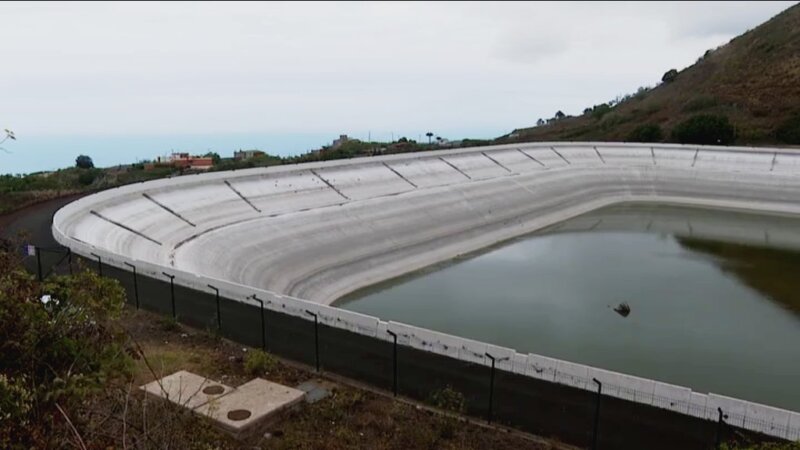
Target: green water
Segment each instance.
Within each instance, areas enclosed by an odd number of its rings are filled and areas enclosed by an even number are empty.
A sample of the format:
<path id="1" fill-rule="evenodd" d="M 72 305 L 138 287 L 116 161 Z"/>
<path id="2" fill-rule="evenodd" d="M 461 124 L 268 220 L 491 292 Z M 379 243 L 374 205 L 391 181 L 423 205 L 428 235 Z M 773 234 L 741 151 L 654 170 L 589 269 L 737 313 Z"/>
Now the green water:
<path id="1" fill-rule="evenodd" d="M 516 349 L 690 387 L 699 392 L 713 392 L 800 411 L 800 251 L 774 248 L 776 234 L 800 233 L 800 219 L 684 208 L 625 205 L 597 211 L 505 245 L 361 291 L 340 300 L 338 307 Z M 632 307 L 629 317 L 622 317 L 611 309 L 623 301 Z M 731 228 L 745 238 L 729 238 Z M 590 231 L 563 231 L 571 227 Z M 705 236 L 696 237 L 700 228 Z"/>

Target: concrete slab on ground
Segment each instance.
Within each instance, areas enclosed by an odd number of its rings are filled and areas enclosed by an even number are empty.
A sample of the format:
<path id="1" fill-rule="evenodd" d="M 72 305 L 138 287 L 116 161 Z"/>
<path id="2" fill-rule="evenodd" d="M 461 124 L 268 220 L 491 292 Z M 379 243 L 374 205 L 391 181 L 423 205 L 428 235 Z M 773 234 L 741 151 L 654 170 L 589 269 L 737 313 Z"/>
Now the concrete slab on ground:
<path id="1" fill-rule="evenodd" d="M 259 428 L 276 417 L 281 413 L 303 401 L 305 395 L 303 391 L 257 378 L 238 387 L 231 393 L 211 401 L 196 409 L 196 412 L 212 419 L 222 428 L 237 437 L 242 437 Z"/>
<path id="2" fill-rule="evenodd" d="M 213 380 L 185 371 L 179 371 L 172 374 L 142 386 L 139 388 L 150 394 L 191 409 L 195 409 L 204 405 L 210 401 L 221 397 L 234 391 L 235 389 Z"/>

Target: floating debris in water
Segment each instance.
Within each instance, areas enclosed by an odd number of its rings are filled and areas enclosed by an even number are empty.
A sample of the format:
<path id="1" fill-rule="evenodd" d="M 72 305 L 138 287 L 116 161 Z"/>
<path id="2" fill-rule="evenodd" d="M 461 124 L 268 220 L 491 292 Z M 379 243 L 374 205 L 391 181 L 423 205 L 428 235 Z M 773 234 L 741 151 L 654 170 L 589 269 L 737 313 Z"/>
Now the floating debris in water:
<path id="1" fill-rule="evenodd" d="M 626 317 L 630 314 L 631 310 L 630 306 L 625 302 L 623 302 L 614 308 L 614 311 L 621 315 L 621 316 Z"/>

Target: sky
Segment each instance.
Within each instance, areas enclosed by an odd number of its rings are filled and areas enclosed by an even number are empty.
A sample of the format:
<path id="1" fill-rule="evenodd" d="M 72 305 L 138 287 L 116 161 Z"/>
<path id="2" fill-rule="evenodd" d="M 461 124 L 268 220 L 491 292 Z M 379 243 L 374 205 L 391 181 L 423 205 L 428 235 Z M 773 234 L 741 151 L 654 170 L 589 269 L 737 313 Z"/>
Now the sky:
<path id="1" fill-rule="evenodd" d="M 296 154 L 325 145 L 340 134 L 383 141 L 402 136 L 417 139 L 429 131 L 446 138 L 492 138 L 554 115 L 559 109 L 569 114 L 658 82 L 667 69 L 688 67 L 705 52 L 762 23 L 796 2 L 642 3 L 466 3 L 450 2 L 332 3 L 25 3 L 1 2 L 0 9 L 0 127 L 14 130 L 18 141 L 6 141 L 0 154 L 0 173 L 23 173 L 72 165 L 77 154 L 89 154 L 99 166 L 131 162 L 177 151 L 205 152 L 210 149 L 228 157 L 238 148 L 259 148 L 278 155 Z"/>

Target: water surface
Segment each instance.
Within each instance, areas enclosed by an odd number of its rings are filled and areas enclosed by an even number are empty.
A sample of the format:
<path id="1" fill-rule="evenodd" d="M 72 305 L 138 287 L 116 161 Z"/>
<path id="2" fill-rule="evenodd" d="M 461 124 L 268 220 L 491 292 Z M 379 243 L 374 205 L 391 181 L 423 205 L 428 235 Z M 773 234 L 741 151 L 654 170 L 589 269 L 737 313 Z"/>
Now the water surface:
<path id="1" fill-rule="evenodd" d="M 493 249 L 362 290 L 339 301 L 338 307 L 512 348 L 691 387 L 700 392 L 713 392 L 800 411 L 800 300 L 800 251 L 800 220 L 786 217 L 649 205 L 623 205 L 599 210 Z M 628 317 L 622 317 L 611 308 L 626 301 L 632 310 Z"/>

